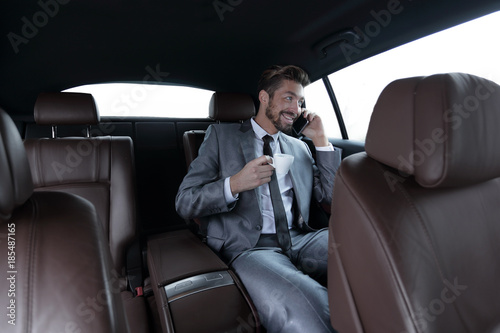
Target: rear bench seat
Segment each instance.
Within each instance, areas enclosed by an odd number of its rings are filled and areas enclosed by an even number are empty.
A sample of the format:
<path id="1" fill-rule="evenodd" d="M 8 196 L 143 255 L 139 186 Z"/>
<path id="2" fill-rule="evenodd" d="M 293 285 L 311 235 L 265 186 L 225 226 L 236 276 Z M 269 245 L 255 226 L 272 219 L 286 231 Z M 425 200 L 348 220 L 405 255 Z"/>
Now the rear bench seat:
<path id="1" fill-rule="evenodd" d="M 5 112 L 0 108 L 0 232 L 5 238 L 0 241 L 5 252 L 0 258 L 0 268 L 3 273 L 3 280 L 0 284 L 0 301 L 5 312 L 0 323 L 0 332 L 25 333 L 67 332 L 124 333 L 129 332 L 122 302 L 112 283 L 110 253 L 94 208 L 90 202 L 72 194 L 57 192 L 34 192 L 30 169 L 23 144 L 15 125 Z M 99 307 L 99 311 L 89 303 L 85 302 L 93 298 Z M 7 255 L 7 239 L 9 244 L 11 254 Z"/>
<path id="2" fill-rule="evenodd" d="M 79 195 L 94 204 L 101 222 L 105 236 L 108 241 L 114 266 L 112 274 L 115 288 L 119 288 L 124 301 L 130 326 L 132 332 L 148 332 L 146 305 L 143 297 L 135 297 L 131 291 L 127 290 L 126 267 L 126 250 L 136 236 L 136 207 L 135 196 L 133 146 L 131 138 L 106 136 L 98 137 L 74 137 L 56 138 L 57 126 L 70 125 L 98 125 L 100 117 L 94 99 L 91 94 L 75 93 L 41 93 L 36 101 L 34 115 L 37 125 L 49 125 L 53 127 L 53 138 L 28 138 L 24 143 L 30 165 L 35 191 L 59 191 Z"/>

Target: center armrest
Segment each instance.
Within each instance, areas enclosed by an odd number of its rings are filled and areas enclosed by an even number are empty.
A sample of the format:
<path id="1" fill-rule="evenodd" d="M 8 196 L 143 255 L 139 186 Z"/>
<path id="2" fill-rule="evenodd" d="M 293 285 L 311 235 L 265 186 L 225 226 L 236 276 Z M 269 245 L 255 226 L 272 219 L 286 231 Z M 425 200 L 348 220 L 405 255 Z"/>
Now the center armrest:
<path id="1" fill-rule="evenodd" d="M 205 273 L 224 270 L 228 269 L 227 265 L 205 244 L 200 241 L 190 230 L 180 230 L 155 236 L 149 239 L 148 244 L 148 260 L 151 277 L 157 287 L 161 287 L 184 278 L 194 276 Z"/>
<path id="2" fill-rule="evenodd" d="M 201 331 L 209 333 L 222 332 L 237 332 L 244 326 L 247 332 L 260 332 L 260 325 L 255 308 L 236 275 L 229 268 L 213 251 L 189 230 L 181 230 L 150 237 L 148 241 L 148 266 L 163 333 L 196 333 Z"/>

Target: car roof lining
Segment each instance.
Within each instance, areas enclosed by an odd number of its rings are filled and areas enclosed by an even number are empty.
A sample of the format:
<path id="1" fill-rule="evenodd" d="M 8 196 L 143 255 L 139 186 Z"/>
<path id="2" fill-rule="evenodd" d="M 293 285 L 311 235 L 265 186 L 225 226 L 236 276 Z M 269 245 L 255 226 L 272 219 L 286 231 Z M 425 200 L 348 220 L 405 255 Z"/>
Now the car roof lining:
<path id="1" fill-rule="evenodd" d="M 20 43 L 16 54 L 9 38 L 3 37 L 0 63 L 2 86 L 0 93 L 0 104 L 10 112 L 25 115 L 31 114 L 37 94 L 42 91 L 59 91 L 79 85 L 108 82 L 162 82 L 189 86 L 218 91 L 235 91 L 255 94 L 255 86 L 261 71 L 269 65 L 277 63 L 290 63 L 305 67 L 313 81 L 353 63 L 428 34 L 500 9 L 500 3 L 491 0 L 475 1 L 400 1 L 401 12 L 391 16 L 390 24 L 381 28 L 379 33 L 348 62 L 338 47 L 329 49 L 326 59 L 320 59 L 313 46 L 330 34 L 356 27 L 363 31 L 367 23 L 375 21 L 373 14 L 387 9 L 395 0 L 366 1 L 362 0 L 339 2 L 309 1 L 305 10 L 302 2 L 279 1 L 258 3 L 253 1 L 231 1 L 230 9 L 218 13 L 212 0 L 200 0 L 188 2 L 148 1 L 147 6 L 142 2 L 129 0 L 101 2 L 96 0 L 84 2 L 69 2 L 59 5 L 57 12 L 46 20 L 27 43 Z M 0 13 L 3 36 L 13 33 L 22 37 L 23 18 L 33 24 L 34 17 L 43 11 L 38 3 L 24 4 L 9 2 Z M 163 74 L 144 80 L 151 71 Z"/>

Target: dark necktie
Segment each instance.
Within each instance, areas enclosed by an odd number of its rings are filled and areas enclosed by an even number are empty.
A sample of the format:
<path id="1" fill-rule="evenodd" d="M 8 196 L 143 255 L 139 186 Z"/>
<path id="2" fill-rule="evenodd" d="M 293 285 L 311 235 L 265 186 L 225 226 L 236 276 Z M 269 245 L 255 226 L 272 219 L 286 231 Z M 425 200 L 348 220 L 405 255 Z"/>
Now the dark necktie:
<path id="1" fill-rule="evenodd" d="M 280 247 L 286 252 L 291 249 L 291 242 L 286 214 L 282 200 L 281 194 L 278 183 L 276 172 L 273 172 L 270 183 L 269 182 L 269 187 L 274 214 L 276 230 L 276 233 Z M 270 146 L 270 142 L 274 140 L 270 135 L 263 136 L 264 146 L 264 155 L 273 156 L 272 150 Z"/>

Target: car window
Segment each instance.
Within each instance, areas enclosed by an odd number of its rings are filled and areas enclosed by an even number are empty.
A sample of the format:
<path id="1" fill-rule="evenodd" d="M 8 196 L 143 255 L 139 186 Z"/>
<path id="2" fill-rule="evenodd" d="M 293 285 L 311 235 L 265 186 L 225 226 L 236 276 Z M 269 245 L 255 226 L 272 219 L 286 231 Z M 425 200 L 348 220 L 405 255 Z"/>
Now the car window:
<path id="1" fill-rule="evenodd" d="M 396 79 L 415 76 L 422 76 L 448 72 L 463 72 L 487 78 L 498 83 L 500 82 L 500 39 L 493 37 L 496 31 L 500 31 L 500 11 L 434 34 L 393 49 L 345 68 L 328 76 L 338 101 L 346 127 L 349 139 L 364 141 L 366 134 L 371 113 L 378 97 L 385 86 Z M 329 136 L 339 136 L 337 132 L 329 127 Z M 307 99 L 308 106 L 313 103 Z M 327 109 L 322 106 L 317 109 Z"/>
<path id="2" fill-rule="evenodd" d="M 305 87 L 304 91 L 307 109 L 318 114 L 321 118 L 326 132 L 329 137 L 341 137 L 340 128 L 332 104 L 325 86 L 322 80 L 318 80 Z"/>
<path id="3" fill-rule="evenodd" d="M 79 92 L 90 93 L 94 96 L 101 116 L 126 118 L 127 117 L 170 117 L 193 118 L 207 118 L 208 114 L 209 102 L 213 93 L 213 91 L 181 86 L 150 84 L 112 83 L 96 84 L 75 87 L 63 91 L 67 92 Z"/>

